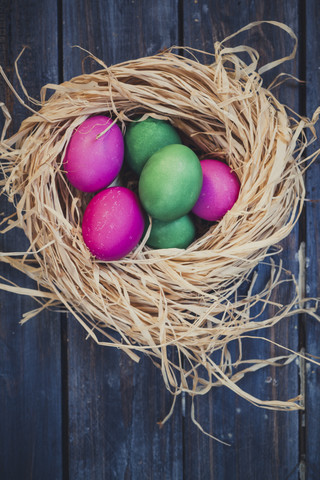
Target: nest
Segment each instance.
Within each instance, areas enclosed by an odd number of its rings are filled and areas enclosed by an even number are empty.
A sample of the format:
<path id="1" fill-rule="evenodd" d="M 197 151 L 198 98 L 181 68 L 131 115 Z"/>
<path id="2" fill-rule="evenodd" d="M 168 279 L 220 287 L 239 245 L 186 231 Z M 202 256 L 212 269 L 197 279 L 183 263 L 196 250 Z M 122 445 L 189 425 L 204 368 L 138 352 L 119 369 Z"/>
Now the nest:
<path id="1" fill-rule="evenodd" d="M 171 49 L 152 56 L 108 67 L 94 57 L 102 68 L 93 73 L 81 75 L 60 85 L 48 85 L 42 89 L 40 109 L 24 120 L 18 133 L 1 143 L 2 168 L 4 173 L 4 190 L 15 206 L 16 218 L 8 218 L 5 231 L 17 227 L 22 228 L 30 242 L 30 249 L 23 256 L 3 255 L 2 259 L 36 280 L 39 289 L 29 293 L 41 302 L 39 308 L 25 315 L 23 322 L 46 307 L 64 305 L 99 344 L 120 348 L 137 361 L 144 352 L 161 369 L 166 386 L 175 395 L 185 391 L 193 395 L 206 393 L 215 385 L 225 385 L 253 403 L 272 408 L 292 409 L 300 407 L 295 401 L 261 400 L 246 393 L 236 384 L 244 373 L 270 363 L 268 359 L 261 359 L 245 365 L 241 355 L 241 338 L 258 329 L 271 326 L 303 308 L 298 288 L 289 305 L 275 304 L 272 317 L 267 319 L 251 313 L 253 307 L 261 306 L 261 313 L 267 308 L 273 290 L 281 281 L 281 265 L 273 261 L 270 250 L 290 233 L 301 213 L 305 196 L 303 174 L 307 160 L 302 157 L 306 144 L 304 129 L 313 127 L 314 121 L 290 116 L 287 110 L 262 83 L 261 73 L 279 62 L 273 62 L 257 72 L 258 53 L 250 47 L 226 48 L 218 42 L 210 64 L 202 64 L 195 57 L 196 51 L 187 51 L 188 57 L 177 54 Z M 62 163 L 65 150 L 73 131 L 89 116 L 99 114 L 111 115 L 123 129 L 137 114 L 170 121 L 182 136 L 183 142 L 204 158 L 223 158 L 240 178 L 241 190 L 237 202 L 220 222 L 205 226 L 191 246 L 185 250 L 174 249 L 154 250 L 145 245 L 149 232 L 133 252 L 117 262 L 101 262 L 92 257 L 84 244 L 81 232 L 81 220 L 90 196 L 72 189 L 65 178 Z M 264 288 L 254 291 L 255 267 L 266 258 L 271 258 L 271 276 Z M 235 339 L 240 345 L 236 358 L 232 358 L 228 347 Z M 238 55 L 242 49 L 249 54 L 252 63 L 246 64 Z M 291 355 L 281 357 L 282 364 L 291 359 Z M 54 93 L 46 100 L 47 91 L 53 89 Z M 3 283 L 2 288 L 15 289 Z"/>

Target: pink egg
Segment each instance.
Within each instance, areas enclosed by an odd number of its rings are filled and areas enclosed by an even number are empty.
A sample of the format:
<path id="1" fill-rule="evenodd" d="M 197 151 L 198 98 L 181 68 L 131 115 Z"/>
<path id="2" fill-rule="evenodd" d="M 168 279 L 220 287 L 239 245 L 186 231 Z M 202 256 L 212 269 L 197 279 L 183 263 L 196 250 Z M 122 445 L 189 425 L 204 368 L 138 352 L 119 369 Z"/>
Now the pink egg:
<path id="1" fill-rule="evenodd" d="M 229 166 L 219 160 L 210 159 L 200 160 L 203 174 L 203 182 L 201 191 L 197 202 L 191 211 L 201 218 L 210 221 L 216 221 L 221 219 L 227 211 L 231 209 L 238 197 L 240 188 L 240 183 L 236 174 L 231 170 Z"/>
<path id="2" fill-rule="evenodd" d="M 82 232 L 84 241 L 92 254 L 101 260 L 118 260 L 128 254 L 138 243 L 142 236 L 144 229 L 144 217 L 136 195 L 130 190 L 124 187 L 110 187 L 96 194 L 89 203 L 85 211 L 82 224 Z"/>
<path id="3" fill-rule="evenodd" d="M 113 120 L 105 116 L 93 116 L 85 120 L 74 132 L 67 147 L 64 159 L 64 168 L 67 177 L 71 184 L 78 189 L 85 192 L 94 192 L 106 187 L 112 183 L 119 173 L 123 162 L 124 152 L 124 141 L 120 128 L 115 124 L 104 134 L 98 140 L 96 137 L 112 124 Z"/>

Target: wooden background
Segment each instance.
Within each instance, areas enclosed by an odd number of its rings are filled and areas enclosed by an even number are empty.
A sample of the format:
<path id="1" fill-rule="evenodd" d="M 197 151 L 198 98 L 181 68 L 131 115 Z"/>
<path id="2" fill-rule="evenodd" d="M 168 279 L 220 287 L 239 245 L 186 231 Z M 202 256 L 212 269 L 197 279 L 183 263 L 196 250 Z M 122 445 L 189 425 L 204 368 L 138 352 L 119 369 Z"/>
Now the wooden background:
<path id="1" fill-rule="evenodd" d="M 241 380 L 241 387 L 262 398 L 289 399 L 305 391 L 305 412 L 280 413 L 254 407 L 222 387 L 196 401 L 196 416 L 205 429 L 232 446 L 225 446 L 204 436 L 190 420 L 190 398 L 179 398 L 172 418 L 160 429 L 157 422 L 164 418 L 171 406 L 170 394 L 165 390 L 160 374 L 147 358 L 136 364 L 119 351 L 96 346 L 91 340 L 85 340 L 85 333 L 73 318 L 56 312 L 45 312 L 22 327 L 18 323 L 24 313 L 36 306 L 31 299 L 0 291 L 0 478 L 4 480 L 145 480 L 205 480 L 209 479 L 270 480 L 320 479 L 320 437 L 319 418 L 320 396 L 320 368 L 295 362 L 284 368 L 262 370 Z M 28 93 L 38 99 L 41 86 L 47 83 L 58 83 L 82 72 L 82 60 L 86 54 L 71 46 L 80 45 L 110 64 L 154 53 L 171 45 L 185 45 L 213 52 L 215 40 L 220 40 L 254 20 L 277 20 L 290 26 L 300 38 L 297 57 L 264 77 L 267 84 L 280 70 L 308 81 L 299 85 L 292 81 L 276 92 L 281 100 L 300 113 L 311 115 L 320 102 L 320 16 L 318 0 L 225 0 L 221 1 L 203 0 L 2 0 L 0 6 L 0 63 L 10 80 L 22 95 L 14 70 L 14 61 L 24 45 L 28 47 L 19 62 L 19 70 Z M 306 247 L 305 285 L 307 295 L 320 296 L 319 282 L 320 252 L 319 230 L 320 214 L 319 197 L 320 167 L 317 161 L 306 175 L 308 201 L 297 228 L 283 244 L 282 258 L 286 267 L 299 275 L 298 251 L 302 244 Z M 320 325 L 310 318 L 301 317 L 284 321 L 265 335 L 293 349 L 305 349 L 312 354 L 319 355 Z M 289 53 L 293 47 L 290 37 L 277 28 L 266 25 L 240 35 L 230 45 L 246 43 L 257 48 L 261 55 L 261 64 Z M 1 80 L 0 85 L 0 100 L 6 103 L 13 117 L 12 134 L 28 114 Z M 27 247 L 26 240 L 13 231 L 0 237 L 1 251 L 20 251 Z M 263 341 L 246 343 L 246 353 L 252 357 L 265 358 L 277 353 L 273 347 Z M 0 275 L 22 286 L 32 286 L 32 281 L 1 263 Z M 292 292 L 284 288 L 273 297 L 284 304 Z M 0 210 L 7 213 L 11 210 L 2 196 Z M 85 70 L 90 71 L 98 67 L 86 59 Z"/>

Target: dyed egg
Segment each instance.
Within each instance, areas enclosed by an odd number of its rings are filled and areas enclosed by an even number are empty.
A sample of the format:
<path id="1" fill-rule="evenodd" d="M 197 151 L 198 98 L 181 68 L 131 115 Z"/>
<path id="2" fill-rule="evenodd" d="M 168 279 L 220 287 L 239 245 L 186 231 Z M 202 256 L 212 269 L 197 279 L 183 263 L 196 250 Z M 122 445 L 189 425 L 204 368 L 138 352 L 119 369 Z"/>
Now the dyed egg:
<path id="1" fill-rule="evenodd" d="M 124 138 L 125 146 L 125 158 L 129 166 L 138 174 L 140 174 L 147 160 L 157 151 L 165 146 L 172 144 L 181 144 L 181 140 L 177 132 L 171 124 L 165 121 L 155 119 L 149 117 L 143 121 L 132 122 L 128 127 Z"/>
<path id="2" fill-rule="evenodd" d="M 237 176 L 228 165 L 218 160 L 210 159 L 201 160 L 200 162 L 203 174 L 203 182 L 200 196 L 192 210 L 193 213 L 203 219 L 211 221 L 216 221 L 221 219 L 227 211 L 231 209 L 238 197 L 240 188 L 240 183 Z"/>
<path id="3" fill-rule="evenodd" d="M 144 230 L 144 217 L 137 198 L 135 194 L 130 190 L 124 187 L 110 187 L 100 192 L 92 198 L 85 211 L 82 224 L 82 232 L 84 241 L 91 253 L 99 259 L 107 261 L 120 259 L 126 255 L 137 245 L 141 238 Z"/>
<path id="4" fill-rule="evenodd" d="M 107 129 L 113 122 L 110 118 L 103 116 L 94 116 L 85 120 L 74 132 L 67 147 L 64 159 L 64 168 L 67 177 L 71 184 L 78 189 L 85 192 L 94 192 L 106 187 L 112 183 L 119 173 L 123 162 L 124 154 L 124 142 L 121 130 L 116 124 L 112 125 L 108 131 L 99 138 L 96 137 Z"/>
<path id="5" fill-rule="evenodd" d="M 142 171 L 139 182 L 139 196 L 142 204 L 151 217 L 164 221 L 171 221 L 183 216 L 189 212 L 195 204 L 199 196 L 202 184 L 202 172 L 199 160 L 194 152 L 189 148 L 183 145 L 170 145 L 161 149 L 150 158 L 145 165 Z"/>
<path id="6" fill-rule="evenodd" d="M 195 227 L 191 219 L 188 215 L 186 215 L 170 222 L 165 222 L 154 219 L 152 221 L 152 226 L 149 237 L 146 244 L 156 249 L 175 248 L 185 249 L 191 244 L 195 236 Z"/>

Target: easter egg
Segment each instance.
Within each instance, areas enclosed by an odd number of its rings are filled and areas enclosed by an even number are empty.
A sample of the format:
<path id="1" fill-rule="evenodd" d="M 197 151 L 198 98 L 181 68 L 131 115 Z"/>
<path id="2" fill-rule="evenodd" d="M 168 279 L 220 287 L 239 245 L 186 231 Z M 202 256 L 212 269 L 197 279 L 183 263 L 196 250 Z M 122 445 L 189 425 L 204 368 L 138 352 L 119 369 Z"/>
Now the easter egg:
<path id="1" fill-rule="evenodd" d="M 143 167 L 149 158 L 157 151 L 167 145 L 174 144 L 181 144 L 181 140 L 177 132 L 169 122 L 155 119 L 149 117 L 145 120 L 132 122 L 128 127 L 124 138 L 125 146 L 125 158 L 128 164 L 137 174 L 141 173 Z"/>
<path id="2" fill-rule="evenodd" d="M 71 184 L 78 189 L 85 192 L 94 192 L 103 189 L 112 183 L 119 173 L 123 162 L 124 154 L 124 142 L 121 130 L 117 125 L 113 123 L 112 119 L 104 116 L 93 116 L 85 120 L 74 132 L 68 144 L 63 162 L 66 175 Z M 113 125 L 99 138 L 96 137 L 106 130 L 109 125 Z"/>
<path id="3" fill-rule="evenodd" d="M 93 197 L 86 208 L 83 218 L 82 225 L 82 233 L 84 241 L 91 253 L 99 259 L 107 261 L 120 259 L 126 255 L 137 245 L 141 238 L 144 230 L 144 217 L 136 195 L 130 190 L 124 187 L 110 187 L 100 192 Z"/>
<path id="4" fill-rule="evenodd" d="M 189 212 L 195 204 L 199 196 L 202 184 L 202 169 L 198 158 L 194 152 L 188 147 L 183 145 L 167 145 L 155 153 L 147 162 L 142 170 L 139 182 L 139 195 L 142 205 L 151 217 L 164 221 L 171 221 L 183 216 Z"/>
<path id="5" fill-rule="evenodd" d="M 149 237 L 146 244 L 156 249 L 173 248 L 185 249 L 191 244 L 195 236 L 195 227 L 189 215 L 184 216 L 170 222 L 165 222 L 154 219 L 152 221 L 152 225 Z"/>
<path id="6" fill-rule="evenodd" d="M 193 213 L 203 219 L 211 221 L 216 221 L 221 219 L 227 211 L 231 209 L 238 197 L 240 188 L 240 183 L 236 174 L 232 171 L 230 167 L 221 161 L 212 159 L 205 159 L 200 162 L 203 174 L 203 182 L 200 196 L 192 210 Z"/>

